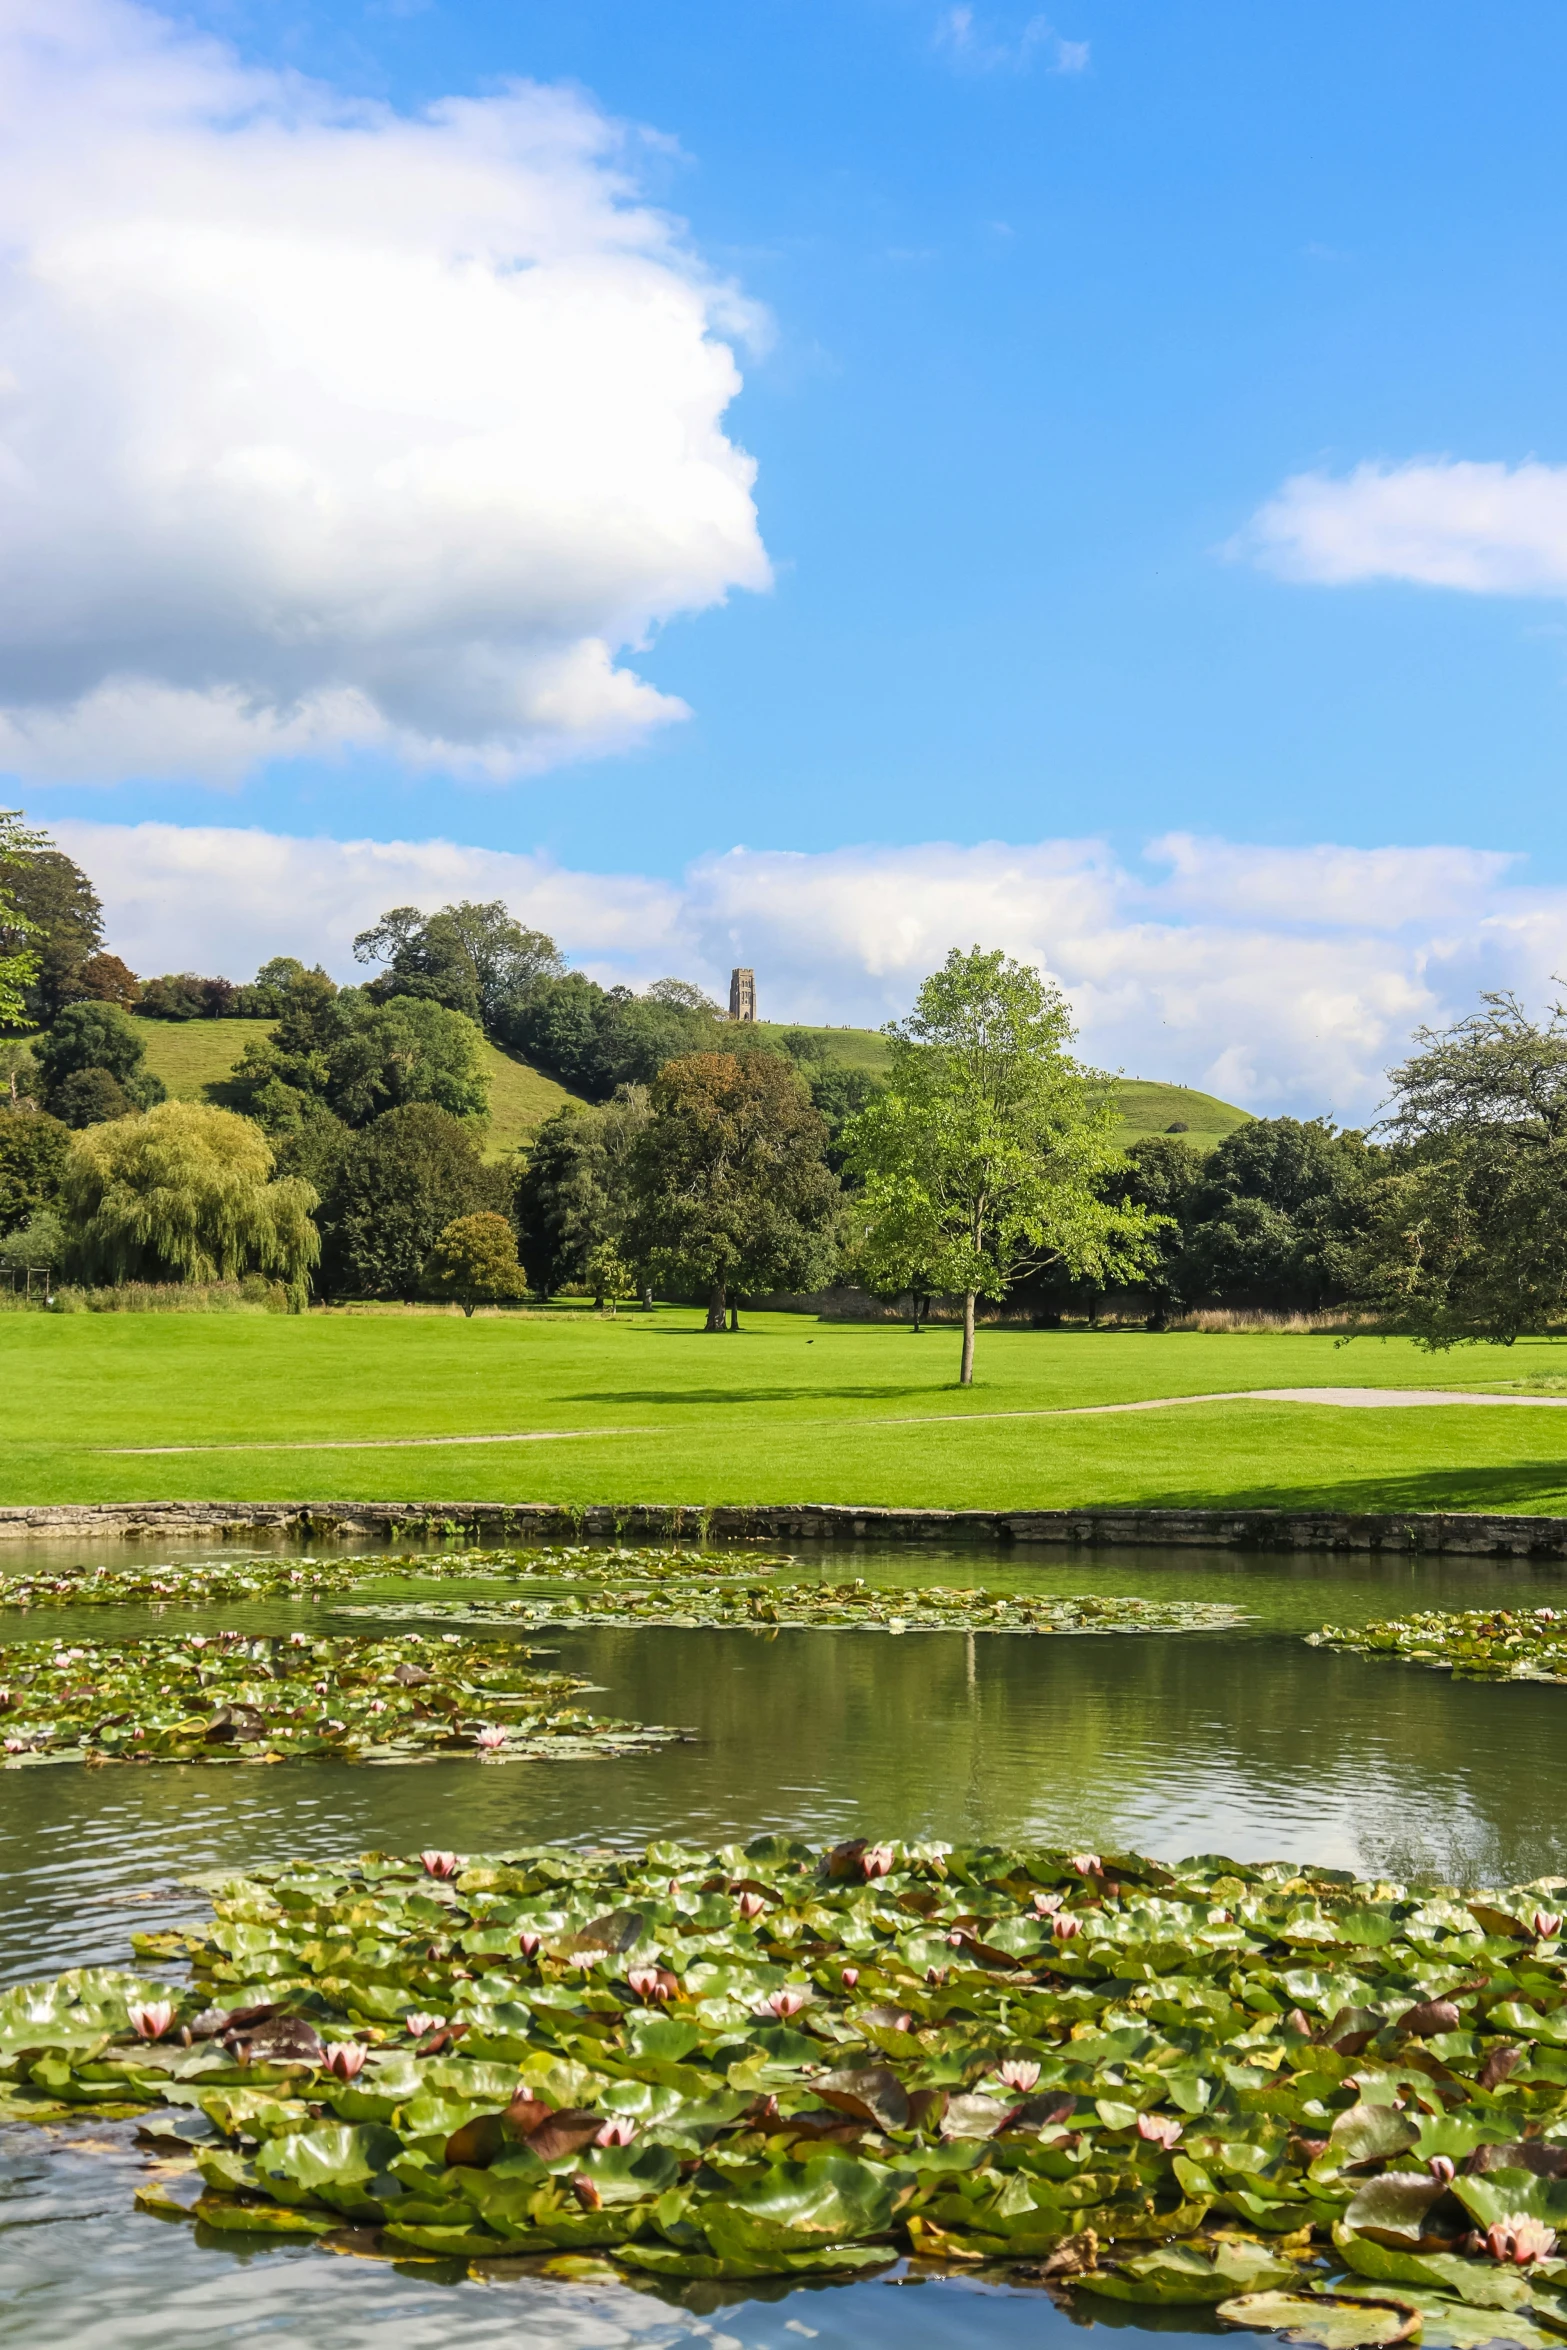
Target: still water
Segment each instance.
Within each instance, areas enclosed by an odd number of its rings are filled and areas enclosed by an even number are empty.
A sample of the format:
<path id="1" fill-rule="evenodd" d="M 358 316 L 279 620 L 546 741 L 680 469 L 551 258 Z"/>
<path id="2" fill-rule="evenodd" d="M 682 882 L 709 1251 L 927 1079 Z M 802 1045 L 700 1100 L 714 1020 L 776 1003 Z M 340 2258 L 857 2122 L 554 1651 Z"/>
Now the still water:
<path id="1" fill-rule="evenodd" d="M 1223 1633 L 1057 1639 L 939 1633 L 587 1630 L 544 1635 L 560 1665 L 592 1679 L 594 1711 L 689 1727 L 695 1740 L 622 1761 L 482 1767 L 462 1760 L 412 1768 L 42 1769 L 0 1774 L 0 1974 L 13 1981 L 88 1962 L 128 1963 L 130 1932 L 204 1912 L 180 1878 L 219 1867 L 434 1844 L 475 1852 L 544 1839 L 630 1845 L 657 1835 L 714 1843 L 780 1827 L 822 1842 L 854 1833 L 1308 1860 L 1388 1874 L 1498 1883 L 1567 1870 L 1562 1800 L 1567 1688 L 1478 1684 L 1306 1647 L 1306 1630 L 1426 1606 L 1560 1604 L 1567 1574 L 1560 1565 L 1162 1551 L 920 1554 L 860 1550 L 801 1565 L 801 1574 L 1227 1600 L 1247 1619 Z M 381 2350 L 474 2345 L 792 2350 L 801 2343 L 999 2350 L 1070 2334 L 1074 2322 L 1039 2292 L 904 2277 L 722 2300 L 704 2287 L 679 2307 L 627 2288 L 460 2282 L 307 2249 L 202 2250 L 180 2229 L 131 2209 L 141 2165 L 125 2125 L 0 2131 L 0 2340 L 91 2349 L 274 2341 L 349 2350 L 373 2330 Z M 260 1632 L 299 1624 L 301 1602 L 206 1611 L 95 1609 L 12 1620 L 11 1638 L 82 1629 L 102 1638 L 212 1622 Z M 1091 2322 L 1191 2336 L 1209 2329 L 1189 2311 L 1137 2312 L 1100 2305 Z M 330 1601 L 307 1607 L 324 1630 Z"/>

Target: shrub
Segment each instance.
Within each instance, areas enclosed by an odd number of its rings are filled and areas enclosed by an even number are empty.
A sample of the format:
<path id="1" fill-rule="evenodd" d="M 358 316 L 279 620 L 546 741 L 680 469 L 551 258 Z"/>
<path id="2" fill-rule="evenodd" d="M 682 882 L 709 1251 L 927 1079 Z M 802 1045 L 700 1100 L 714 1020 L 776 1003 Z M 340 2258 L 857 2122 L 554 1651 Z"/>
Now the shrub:
<path id="1" fill-rule="evenodd" d="M 96 1124 L 122 1119 L 135 1113 L 137 1106 L 118 1078 L 102 1067 L 89 1067 L 76 1070 L 50 1089 L 49 1098 L 53 1115 L 68 1128 L 80 1130 Z"/>
<path id="2" fill-rule="evenodd" d="M 452 1221 L 438 1235 L 424 1269 L 425 1285 L 430 1294 L 455 1300 L 470 1318 L 478 1304 L 518 1299 L 526 1294 L 526 1278 L 518 1259 L 515 1234 L 506 1217 L 492 1211 L 481 1211 Z"/>
<path id="3" fill-rule="evenodd" d="M 388 1111 L 348 1138 L 322 1206 L 323 1284 L 332 1294 L 412 1300 L 420 1293 L 425 1265 L 438 1236 L 453 1222 L 483 1210 L 501 1211 L 508 1203 L 509 1183 L 502 1170 L 485 1167 L 469 1126 L 430 1103 L 413 1103 Z"/>

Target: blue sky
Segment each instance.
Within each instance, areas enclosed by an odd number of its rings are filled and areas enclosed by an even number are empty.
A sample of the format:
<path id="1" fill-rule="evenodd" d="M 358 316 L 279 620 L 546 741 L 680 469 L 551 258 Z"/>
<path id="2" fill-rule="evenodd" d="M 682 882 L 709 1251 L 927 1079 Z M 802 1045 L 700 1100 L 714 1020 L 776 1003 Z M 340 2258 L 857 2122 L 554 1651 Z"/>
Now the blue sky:
<path id="1" fill-rule="evenodd" d="M 619 157 L 651 205 L 680 216 L 696 263 L 765 312 L 734 345 L 743 382 L 720 427 L 757 465 L 752 497 L 773 583 L 666 606 L 628 666 L 692 715 L 503 783 L 361 741 L 203 778 L 199 759 L 117 781 L 112 734 L 89 781 L 22 767 L 27 806 L 47 820 L 460 843 L 573 871 L 671 882 L 731 848 L 828 858 L 853 846 L 1099 841 L 1134 891 L 1150 882 L 1144 845 L 1173 833 L 1285 851 L 1314 844 L 1518 852 L 1512 884 L 1549 892 L 1566 880 L 1559 782 L 1567 733 L 1567 519 L 1536 547 L 1537 480 L 1516 468 L 1564 464 L 1561 93 L 1567 77 L 1567 16 L 1552 7 L 1131 5 L 1075 0 L 1058 15 L 898 0 L 504 6 L 446 5 L 203 6 L 187 13 L 238 55 L 413 115 L 452 95 L 488 99 L 512 76 L 573 89 L 614 123 L 648 128 Z M 1418 551 L 1398 553 L 1355 469 L 1417 462 Z M 1297 477 L 1321 478 L 1313 522 L 1354 542 L 1337 569 L 1293 525 L 1271 534 L 1253 521 Z M 1442 923 L 1415 891 L 1411 1011 L 1449 1001 L 1429 975 Z M 1474 522 L 1447 462 L 1515 470 L 1489 485 L 1507 511 Z M 1487 866 L 1470 894 L 1461 982 L 1491 968 L 1476 941 L 1496 878 Z M 1480 564 L 1480 589 L 1430 584 L 1454 564 Z M 1186 1067 L 1217 1067 L 1227 1039 L 1204 1033 Z"/>

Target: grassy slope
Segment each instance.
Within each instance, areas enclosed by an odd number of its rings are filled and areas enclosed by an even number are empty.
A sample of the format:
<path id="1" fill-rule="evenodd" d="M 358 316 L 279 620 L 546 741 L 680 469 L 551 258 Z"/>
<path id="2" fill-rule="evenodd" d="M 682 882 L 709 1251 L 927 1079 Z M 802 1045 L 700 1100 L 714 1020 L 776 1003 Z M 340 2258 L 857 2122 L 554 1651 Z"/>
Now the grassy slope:
<path id="1" fill-rule="evenodd" d="M 221 1089 L 239 1056 L 269 1030 L 269 1023 L 246 1020 L 171 1022 L 147 1019 L 137 1022 L 146 1038 L 146 1065 L 178 1099 L 222 1098 Z M 554 1080 L 487 1042 L 484 1050 L 490 1082 L 491 1122 L 485 1156 L 494 1159 L 510 1153 L 572 1095 Z"/>
<path id="2" fill-rule="evenodd" d="M 1195 1089 L 1156 1081 L 1120 1078 L 1114 1084 L 1121 1115 L 1119 1139 L 1123 1146 L 1148 1134 L 1166 1131 L 1176 1120 L 1184 1121 L 1194 1145 L 1207 1147 L 1249 1119 L 1249 1113 Z M 881 1072 L 887 1063 L 887 1043 L 879 1032 L 851 1028 L 817 1027 L 801 1031 L 816 1040 L 830 1059 L 841 1065 Z M 791 1024 L 758 1022 L 760 1032 L 779 1037 L 788 1032 Z"/>
<path id="3" fill-rule="evenodd" d="M 156 1497 L 718 1501 L 801 1500 L 965 1507 L 1130 1503 L 1567 1510 L 1567 1413 L 1457 1406 L 1371 1411 L 1239 1401 L 1095 1418 L 1009 1417 L 1078 1404 L 1280 1385 L 1485 1386 L 1567 1367 L 1567 1345 L 1543 1340 L 1431 1359 L 1401 1341 L 1359 1341 L 1345 1350 L 1319 1336 L 981 1332 L 976 1389 L 955 1389 L 957 1334 L 757 1315 L 739 1336 L 706 1337 L 682 1308 L 655 1314 L 540 1316 L 0 1317 L 0 1392 L 7 1398 L 0 1503 Z M 328 1451 L 322 1440 L 509 1433 L 560 1430 L 558 1442 Z M 248 1448 L 126 1457 L 110 1447 L 177 1444 Z"/>

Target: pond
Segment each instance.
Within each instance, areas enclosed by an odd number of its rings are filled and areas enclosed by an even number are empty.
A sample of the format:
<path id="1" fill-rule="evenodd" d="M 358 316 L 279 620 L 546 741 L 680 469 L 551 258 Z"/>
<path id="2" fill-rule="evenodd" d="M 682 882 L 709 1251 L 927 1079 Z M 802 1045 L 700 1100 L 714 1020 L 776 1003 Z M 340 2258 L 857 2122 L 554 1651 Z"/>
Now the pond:
<path id="1" fill-rule="evenodd" d="M 13 1981 L 88 1962 L 129 1963 L 129 1934 L 205 1914 L 183 1877 L 220 1868 L 433 1845 L 473 1852 L 547 1840 L 622 1847 L 664 1836 L 710 1845 L 778 1828 L 824 1844 L 853 1834 L 1302 1860 L 1395 1876 L 1506 1884 L 1567 1866 L 1560 1791 L 1567 1688 L 1479 1683 L 1305 1645 L 1306 1631 L 1426 1607 L 1552 1604 L 1564 1570 L 1547 1564 L 1181 1550 L 914 1554 L 861 1548 L 801 1562 L 800 1575 L 1220 1601 L 1243 1612 L 1225 1631 L 1045 1638 L 937 1631 L 571 1629 L 536 1636 L 557 1666 L 589 1678 L 596 1712 L 686 1726 L 693 1740 L 625 1758 L 480 1767 L 459 1758 L 407 1768 L 42 1768 L 0 1774 L 0 1974 Z M 388 2350 L 449 2343 L 798 2345 L 1013 2345 L 1087 2321 L 1194 2335 L 1217 2330 L 1201 2312 L 1106 2306 L 1068 2316 L 1041 2292 L 897 2275 L 859 2283 L 688 2294 L 684 2307 L 617 2285 L 457 2282 L 308 2248 L 201 2250 L 183 2229 L 131 2209 L 143 2165 L 126 2124 L 0 2131 L 0 2212 L 7 2291 L 0 2340 L 87 2345 L 260 2341 L 351 2345 L 372 2328 Z M 257 1601 L 202 1611 L 117 1606 L 3 1618 L 9 1639 L 82 1631 L 101 1639 L 216 1625 L 250 1633 L 347 1626 L 326 1601 Z M 416 1586 L 390 1579 L 353 1595 L 405 1599 Z M 8 1575 L 48 1558 L 6 1557 Z"/>

